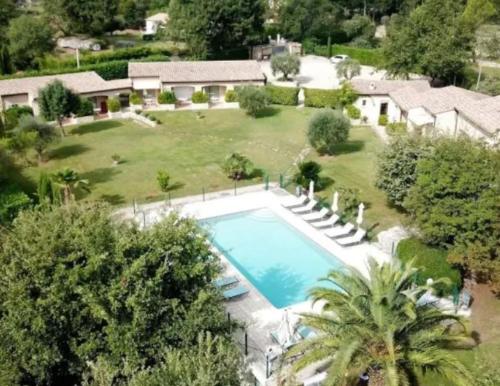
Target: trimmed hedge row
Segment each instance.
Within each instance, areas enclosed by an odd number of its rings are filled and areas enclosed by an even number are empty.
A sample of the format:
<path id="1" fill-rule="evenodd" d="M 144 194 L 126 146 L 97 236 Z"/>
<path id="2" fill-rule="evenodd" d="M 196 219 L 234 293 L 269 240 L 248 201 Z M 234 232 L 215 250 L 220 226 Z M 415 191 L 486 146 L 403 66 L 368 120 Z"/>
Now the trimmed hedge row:
<path id="1" fill-rule="evenodd" d="M 362 65 L 368 65 L 378 67 L 383 64 L 383 58 L 382 53 L 380 49 L 376 49 L 362 48 L 343 45 L 332 45 L 332 56 L 336 55 L 341 54 L 347 55 L 354 59 L 358 60 Z M 310 45 L 305 48 L 307 54 L 312 54 L 320 56 L 329 57 L 328 46 L 324 45 Z"/>
<path id="2" fill-rule="evenodd" d="M 437 284 L 436 287 L 439 295 L 451 295 L 454 287 L 460 288 L 461 284 L 461 276 L 459 270 L 451 266 L 447 259 L 447 251 L 443 249 L 433 248 L 426 245 L 416 238 L 411 238 L 400 241 L 397 248 L 397 255 L 402 262 L 407 262 L 414 259 L 414 265 L 420 269 L 416 277 L 417 284 L 424 284 L 430 278 L 435 280 L 443 277 L 449 279 L 451 283 L 450 285 L 442 284 Z"/>
<path id="3" fill-rule="evenodd" d="M 306 107 L 313 107 L 320 108 L 329 107 L 334 108 L 338 106 L 340 102 L 339 103 L 338 90 L 310 89 L 304 89 L 304 96 L 305 100 L 304 103 Z"/>
<path id="4" fill-rule="evenodd" d="M 300 89 L 291 87 L 282 87 L 271 85 L 266 85 L 266 92 L 268 96 L 269 100 L 271 104 L 285 105 L 289 105 L 294 106 L 298 105 L 298 96 Z"/>

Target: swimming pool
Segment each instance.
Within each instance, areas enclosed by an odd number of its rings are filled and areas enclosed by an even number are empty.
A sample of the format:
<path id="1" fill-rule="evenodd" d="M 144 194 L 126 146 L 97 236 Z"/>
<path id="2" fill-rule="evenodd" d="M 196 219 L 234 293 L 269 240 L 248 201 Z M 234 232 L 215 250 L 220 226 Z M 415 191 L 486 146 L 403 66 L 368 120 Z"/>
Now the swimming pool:
<path id="1" fill-rule="evenodd" d="M 322 248 L 269 209 L 266 208 L 206 219 L 199 222 L 209 231 L 212 237 L 212 242 L 224 255 L 270 302 L 274 307 L 281 308 L 307 300 L 308 292 L 311 288 L 319 284 L 318 279 L 325 277 L 330 270 L 342 268 L 344 264 L 330 253 Z"/>

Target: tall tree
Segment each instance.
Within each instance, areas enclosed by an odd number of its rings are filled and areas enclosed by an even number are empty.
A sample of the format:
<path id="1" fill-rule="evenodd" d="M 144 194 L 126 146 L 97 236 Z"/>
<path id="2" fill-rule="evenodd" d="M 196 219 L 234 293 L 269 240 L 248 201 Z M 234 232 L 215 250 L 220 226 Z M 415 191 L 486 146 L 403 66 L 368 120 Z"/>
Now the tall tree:
<path id="1" fill-rule="evenodd" d="M 114 28 L 116 24 L 115 18 L 118 12 L 119 0 L 88 0 L 84 1 L 78 0 L 43 0 L 42 4 L 46 15 L 63 31 L 67 33 L 86 33 L 94 35 L 99 35 Z"/>
<path id="2" fill-rule="evenodd" d="M 0 0 L 0 34 L 1 34 L 3 27 L 4 29 L 8 25 L 10 21 L 16 14 L 16 1 L 14 0 Z"/>
<path id="3" fill-rule="evenodd" d="M 395 263 L 386 263 L 379 266 L 372 260 L 369 265 L 368 278 L 354 268 L 330 272 L 327 278 L 328 286 L 315 288 L 311 292 L 312 300 L 325 302 L 322 314 L 306 314 L 304 323 L 319 331 L 318 336 L 301 342 L 287 353 L 290 358 L 299 353 L 306 353 L 291 366 L 295 372 L 313 363 L 326 361 L 328 374 L 324 385 L 343 386 L 357 384 L 360 374 L 367 373 L 370 377 L 370 385 L 400 386 L 409 384 L 417 385 L 417 376 L 422 372 L 439 374 L 452 381 L 454 385 L 472 385 L 471 375 L 462 363 L 449 351 L 464 346 L 467 336 L 458 323 L 443 323 L 460 321 L 459 317 L 444 314 L 432 304 L 417 301 L 429 288 L 414 285 L 413 275 L 417 272 L 411 265 L 401 268 Z"/>
<path id="4" fill-rule="evenodd" d="M 124 22 L 126 27 L 133 28 L 141 28 L 144 26 L 147 8 L 146 2 L 135 0 L 121 0 L 119 10 Z"/>
<path id="5" fill-rule="evenodd" d="M 57 121 L 60 128 L 61 134 L 64 138 L 65 132 L 62 124 L 64 118 L 77 111 L 79 107 L 79 98 L 70 90 L 66 88 L 62 82 L 58 80 L 54 80 L 38 92 L 38 102 L 42 116 L 49 121 Z"/>
<path id="6" fill-rule="evenodd" d="M 89 362 L 97 363 L 99 357 L 115 370 L 118 379 L 124 379 L 127 375 L 160 363 L 166 351 L 183 348 L 187 353 L 190 347 L 196 347 L 199 334 L 211 333 L 214 339 L 230 340 L 229 327 L 220 295 L 211 283 L 220 270 L 208 247 L 204 235 L 194 221 L 173 216 L 153 228 L 140 231 L 132 225 L 119 224 L 110 217 L 109 208 L 96 203 L 25 211 L 17 219 L 9 231 L 0 233 L 0 364 L 0 385 L 66 385 L 81 384 Z"/>
<path id="7" fill-rule="evenodd" d="M 199 58 L 205 58 L 209 56 L 215 56 L 225 51 L 244 48 L 260 41 L 262 37 L 265 7 L 262 0 L 172 0 L 169 9 L 170 20 L 168 24 L 168 36 L 176 40 L 185 41 L 188 45 L 193 55 Z"/>
<path id="8" fill-rule="evenodd" d="M 484 279 L 494 279 L 500 289 L 500 187 L 499 183 L 500 153 L 467 139 L 454 140 L 444 139 L 438 142 L 431 154 L 423 158 L 417 164 L 415 185 L 410 189 L 404 205 L 411 215 L 426 242 L 450 249 L 452 262 L 460 264 L 465 270 L 477 274 Z"/>
<path id="9" fill-rule="evenodd" d="M 388 36 L 383 46 L 383 52 L 385 60 L 385 66 L 392 75 L 403 76 L 407 77 L 411 73 L 420 73 L 449 82 L 453 82 L 456 76 L 461 74 L 472 57 L 474 36 L 468 25 L 464 22 L 462 15 L 464 8 L 461 2 L 453 0 L 426 0 L 423 4 L 410 13 L 408 17 L 400 16 L 393 19 L 388 29 Z"/>
<path id="10" fill-rule="evenodd" d="M 27 15 L 23 15 L 11 21 L 7 31 L 7 35 L 9 42 L 9 52 L 15 65 L 19 69 L 25 69 L 36 65 L 36 59 L 43 57 L 46 54 L 51 52 L 55 46 L 52 31 L 48 23 L 40 18 Z"/>

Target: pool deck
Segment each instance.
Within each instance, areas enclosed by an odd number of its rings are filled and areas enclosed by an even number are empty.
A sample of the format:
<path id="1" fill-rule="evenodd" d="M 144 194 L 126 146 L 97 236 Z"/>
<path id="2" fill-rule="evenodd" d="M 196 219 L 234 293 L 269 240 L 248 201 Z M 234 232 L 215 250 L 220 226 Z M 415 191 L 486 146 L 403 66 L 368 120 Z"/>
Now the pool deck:
<path id="1" fill-rule="evenodd" d="M 186 198 L 170 203 L 169 207 L 163 202 L 141 207 L 142 216 L 137 217 L 130 208 L 119 212 L 120 217 L 125 218 L 134 217 L 140 221 L 146 221 L 146 226 L 161 220 L 172 207 L 182 215 L 200 220 L 213 217 L 262 208 L 268 208 L 319 245 L 331 253 L 346 265 L 352 266 L 364 274 L 367 274 L 367 261 L 370 256 L 379 262 L 390 261 L 391 256 L 382 251 L 373 244 L 366 242 L 350 247 L 342 247 L 295 214 L 281 205 L 284 199 L 291 197 L 289 193 L 275 186 L 270 187 L 270 190 L 265 190 L 263 185 L 241 188 L 235 196 L 233 189 L 206 196 L 203 201 L 200 196 Z M 245 324 L 248 337 L 249 363 L 253 373 L 262 385 L 272 385 L 276 384 L 275 376 L 266 377 L 266 353 L 279 354 L 280 348 L 270 339 L 270 332 L 276 331 L 282 319 L 283 310 L 275 308 L 216 248 L 212 247 L 214 251 L 220 258 L 225 270 L 224 275 L 232 275 L 237 276 L 241 284 L 250 289 L 249 293 L 239 298 L 226 303 L 227 310 L 233 318 L 241 321 Z M 316 304 L 313 309 L 311 301 L 307 301 L 287 307 L 290 313 L 297 315 L 306 312 L 318 312 L 321 308 L 321 304 Z M 314 374 L 305 372 L 300 378 L 306 378 Z M 237 338 L 243 346 L 243 335 Z"/>

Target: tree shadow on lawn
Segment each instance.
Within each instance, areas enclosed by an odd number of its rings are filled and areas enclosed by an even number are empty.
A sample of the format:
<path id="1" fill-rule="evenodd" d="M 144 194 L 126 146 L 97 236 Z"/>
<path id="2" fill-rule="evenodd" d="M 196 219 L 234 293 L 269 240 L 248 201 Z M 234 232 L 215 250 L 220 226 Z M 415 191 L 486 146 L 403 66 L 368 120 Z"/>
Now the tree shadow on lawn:
<path id="1" fill-rule="evenodd" d="M 335 145 L 333 148 L 332 155 L 339 155 L 352 153 L 357 152 L 363 150 L 365 146 L 365 142 L 360 140 L 355 140 L 353 141 L 348 141 L 342 144 Z"/>
<path id="2" fill-rule="evenodd" d="M 282 111 L 278 108 L 274 107 L 270 106 L 272 107 L 268 107 L 260 111 L 256 114 L 256 118 L 260 118 L 271 117 L 279 114 Z"/>
<path id="3" fill-rule="evenodd" d="M 59 160 L 67 158 L 74 156 L 79 155 L 91 149 L 91 148 L 85 145 L 79 144 L 72 145 L 67 145 L 59 147 L 50 151 L 49 156 L 49 160 Z"/>
<path id="4" fill-rule="evenodd" d="M 120 169 L 112 167 L 108 167 L 106 168 L 98 168 L 88 172 L 81 174 L 81 179 L 89 179 L 90 186 L 101 183 L 107 182 L 112 179 L 112 177 L 123 172 Z"/>
<path id="5" fill-rule="evenodd" d="M 94 122 L 89 124 L 85 124 L 78 127 L 72 130 L 70 133 L 80 135 L 99 132 L 102 131 L 119 127 L 123 126 L 123 123 L 115 120 L 110 120 L 108 121 Z"/>
<path id="6" fill-rule="evenodd" d="M 125 203 L 125 199 L 123 195 L 119 194 L 102 194 L 98 199 L 106 202 L 112 205 L 120 205 Z"/>
<path id="7" fill-rule="evenodd" d="M 178 181 L 169 185 L 165 192 L 172 192 L 172 191 L 180 189 L 185 186 L 185 183 Z"/>

